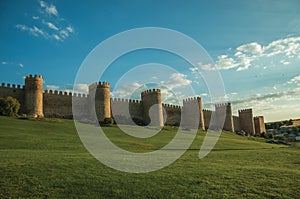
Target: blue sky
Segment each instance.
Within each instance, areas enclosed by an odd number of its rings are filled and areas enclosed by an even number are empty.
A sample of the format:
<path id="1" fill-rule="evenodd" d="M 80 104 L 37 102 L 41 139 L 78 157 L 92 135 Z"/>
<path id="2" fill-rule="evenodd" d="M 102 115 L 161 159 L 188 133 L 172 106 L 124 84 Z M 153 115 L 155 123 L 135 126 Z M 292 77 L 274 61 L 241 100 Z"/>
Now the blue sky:
<path id="1" fill-rule="evenodd" d="M 7 83 L 23 84 L 23 77 L 29 74 L 42 74 L 45 79 L 44 88 L 63 90 L 71 90 L 78 69 L 86 57 L 99 43 L 116 34 L 133 28 L 150 27 L 160 27 L 172 29 L 184 33 L 202 45 L 211 56 L 222 75 L 226 92 L 226 101 L 232 101 L 234 114 L 241 108 L 253 108 L 255 115 L 264 115 L 266 121 L 295 118 L 300 118 L 300 2 L 296 0 L 277 1 L 267 0 L 242 1 L 238 0 L 218 1 L 129 1 L 75 1 L 71 0 L 55 1 L 29 0 L 25 1 L 9 0 L 1 0 L 0 5 L 1 10 L 0 15 L 1 34 L 0 41 L 0 81 Z M 141 82 L 142 79 L 154 80 L 162 74 L 166 76 L 164 84 L 172 89 L 184 88 L 189 85 L 193 86 L 195 92 L 203 98 L 204 103 L 210 103 L 209 94 L 204 82 L 187 62 L 169 53 L 156 50 L 144 50 L 130 53 L 121 57 L 113 63 L 101 79 L 111 83 L 114 97 L 131 97 L 138 98 L 138 95 L 133 96 L 129 87 L 142 90 L 146 88 Z M 152 63 L 152 61 L 174 67 L 178 72 L 160 72 L 153 66 L 151 72 L 134 74 L 118 83 L 119 79 L 131 69 L 138 65 Z M 85 92 L 87 88 L 86 81 L 73 87 L 79 92 Z M 169 93 L 164 93 L 164 100 L 171 103 L 177 103 Z M 204 70 L 212 70 L 212 66 L 206 65 L 197 66 Z"/>

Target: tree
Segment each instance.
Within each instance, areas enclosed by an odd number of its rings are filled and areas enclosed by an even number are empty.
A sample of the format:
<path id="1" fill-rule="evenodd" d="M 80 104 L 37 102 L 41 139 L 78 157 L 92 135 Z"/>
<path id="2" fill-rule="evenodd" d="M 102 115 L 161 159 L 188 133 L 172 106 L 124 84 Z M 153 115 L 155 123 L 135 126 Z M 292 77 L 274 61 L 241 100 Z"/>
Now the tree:
<path id="1" fill-rule="evenodd" d="M 0 115 L 9 116 L 17 116 L 20 108 L 20 104 L 18 100 L 10 96 L 9 96 L 5 98 L 0 98 Z"/>

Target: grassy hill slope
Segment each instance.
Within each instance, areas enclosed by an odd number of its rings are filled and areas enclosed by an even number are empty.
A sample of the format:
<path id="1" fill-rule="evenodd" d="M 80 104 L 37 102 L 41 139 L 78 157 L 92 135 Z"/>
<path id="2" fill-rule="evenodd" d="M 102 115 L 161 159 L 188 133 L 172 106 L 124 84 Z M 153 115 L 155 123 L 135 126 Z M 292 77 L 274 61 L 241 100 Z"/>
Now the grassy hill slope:
<path id="1" fill-rule="evenodd" d="M 142 174 L 135 174 L 120 172 L 105 166 L 91 156 L 83 146 L 76 132 L 73 121 L 69 120 L 50 120 L 34 121 L 13 119 L 0 116 L 0 198 L 10 197 L 39 198 L 47 197 L 56 198 L 75 197 L 98 198 L 226 198 L 297 198 L 300 194 L 300 149 L 287 147 L 282 145 L 274 145 L 265 143 L 261 140 L 252 140 L 229 133 L 223 133 L 214 150 L 205 158 L 199 159 L 198 154 L 205 132 L 199 132 L 194 142 L 188 151 L 178 160 L 171 165 L 158 171 Z M 105 131 L 112 141 L 124 149 L 142 152 L 155 150 L 160 148 L 174 136 L 176 129 L 168 127 L 160 134 L 149 139 L 136 139 L 125 135 L 116 127 L 106 127 Z"/>

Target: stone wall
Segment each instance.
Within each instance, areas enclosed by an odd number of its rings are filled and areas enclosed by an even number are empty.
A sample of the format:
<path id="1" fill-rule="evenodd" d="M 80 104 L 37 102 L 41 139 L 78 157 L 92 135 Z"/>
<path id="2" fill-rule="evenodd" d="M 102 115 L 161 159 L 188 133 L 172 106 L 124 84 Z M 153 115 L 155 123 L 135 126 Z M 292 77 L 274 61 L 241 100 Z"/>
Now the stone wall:
<path id="1" fill-rule="evenodd" d="M 43 95 L 43 105 L 44 113 L 45 117 L 51 117 L 68 118 L 72 118 L 72 93 L 54 91 L 50 90 L 48 92 L 46 89 Z M 74 97 L 81 99 L 86 102 L 88 99 L 86 95 L 76 94 L 74 94 Z"/>
<path id="2" fill-rule="evenodd" d="M 224 122 L 224 126 L 220 128 L 226 131 L 234 132 L 234 127 L 232 115 L 231 103 L 226 103 L 224 104 L 217 104 L 215 105 L 216 115 L 218 122 L 218 124 L 222 124 L 220 123 Z"/>
<path id="3" fill-rule="evenodd" d="M 141 93 L 141 98 L 143 106 L 143 119 L 147 125 L 148 124 L 155 126 L 163 126 L 163 116 L 162 105 L 161 90 L 159 89 L 149 89 L 151 90 L 147 90 Z"/>
<path id="4" fill-rule="evenodd" d="M 110 99 L 111 110 L 111 114 L 117 123 L 122 124 L 134 124 L 134 121 L 142 121 L 143 119 L 143 109 L 142 102 L 139 100 L 132 100 L 116 98 L 111 98 L 113 99 Z"/>
<path id="5" fill-rule="evenodd" d="M 165 111 L 164 117 L 165 125 L 172 126 L 179 126 L 181 121 L 181 106 L 166 104 L 162 104 L 163 107 Z"/>
<path id="6" fill-rule="evenodd" d="M 236 132 L 240 132 L 241 130 L 240 124 L 240 120 L 238 116 L 232 116 L 233 120 L 234 130 Z"/>
<path id="7" fill-rule="evenodd" d="M 259 135 L 263 133 L 266 133 L 266 130 L 264 121 L 264 117 L 262 116 L 258 116 L 254 117 L 255 130 L 255 134 L 258 134 Z"/>
<path id="8" fill-rule="evenodd" d="M 252 109 L 242 109 L 244 110 L 239 110 L 238 113 L 239 113 L 240 125 L 241 130 L 247 133 L 247 134 L 254 135 L 255 133 L 254 125 L 253 114 Z"/>
<path id="9" fill-rule="evenodd" d="M 202 107 L 202 102 L 200 97 L 193 97 L 195 98 L 190 98 L 183 100 L 183 105 L 181 113 L 182 115 L 182 126 L 184 127 L 193 129 L 198 128 L 203 130 L 205 129 L 203 112 Z"/>
<path id="10" fill-rule="evenodd" d="M 210 128 L 209 127 L 212 115 L 212 111 L 210 110 L 203 109 L 204 122 L 205 128 L 206 129 Z"/>
<path id="11" fill-rule="evenodd" d="M 105 82 L 94 83 L 89 86 L 89 95 L 85 95 L 54 91 L 43 91 L 43 80 L 42 76 L 34 76 L 30 75 L 25 78 L 25 86 L 5 84 L 3 82 L 0 88 L 0 97 L 4 97 L 11 96 L 17 99 L 21 105 L 20 113 L 26 113 L 35 116 L 55 117 L 66 118 L 73 118 L 72 104 L 79 109 L 78 113 L 85 119 L 89 118 L 92 112 L 91 107 L 95 107 L 96 113 L 100 122 L 107 118 L 114 117 L 117 123 L 129 124 L 140 123 L 146 124 L 150 122 L 150 114 L 154 120 L 152 125 L 157 125 L 161 126 L 165 125 L 178 126 L 182 123 L 182 125 L 191 126 L 195 129 L 194 123 L 199 123 L 198 129 L 208 129 L 210 125 L 212 115 L 215 113 L 216 120 L 219 120 L 218 116 L 220 112 L 225 114 L 225 119 L 224 124 L 221 128 L 228 131 L 244 131 L 252 135 L 256 133 L 266 132 L 265 128 L 263 116 L 253 118 L 252 109 L 239 110 L 239 116 L 232 116 L 231 103 L 221 104 L 217 104 L 214 111 L 202 109 L 202 102 L 200 97 L 189 98 L 183 101 L 183 106 L 164 104 L 162 102 L 160 89 L 155 89 L 147 90 L 141 93 L 141 100 L 113 99 L 110 98 L 110 87 L 109 83 Z M 212 128 L 219 128 L 216 124 L 212 124 Z M 193 121 L 198 117 L 200 121 Z"/>
<path id="12" fill-rule="evenodd" d="M 0 97 L 2 98 L 6 98 L 4 97 L 10 96 L 17 99 L 19 101 L 20 105 L 20 113 L 24 113 L 25 111 L 24 97 L 25 95 L 25 86 L 22 87 L 19 85 L 16 86 L 15 84 L 11 85 L 11 84 L 4 85 L 6 84 L 2 83 L 0 89 Z"/>

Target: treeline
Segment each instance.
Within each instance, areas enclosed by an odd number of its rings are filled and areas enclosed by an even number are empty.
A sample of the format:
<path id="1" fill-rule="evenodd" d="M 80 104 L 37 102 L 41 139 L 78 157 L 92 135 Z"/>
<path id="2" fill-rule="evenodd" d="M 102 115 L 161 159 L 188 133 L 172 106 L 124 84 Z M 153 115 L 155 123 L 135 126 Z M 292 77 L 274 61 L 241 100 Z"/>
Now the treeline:
<path id="1" fill-rule="evenodd" d="M 292 125 L 293 123 L 292 119 L 289 120 L 281 121 L 276 122 L 268 123 L 265 124 L 267 130 L 268 129 L 275 129 L 280 130 L 280 127 L 284 125 Z"/>

